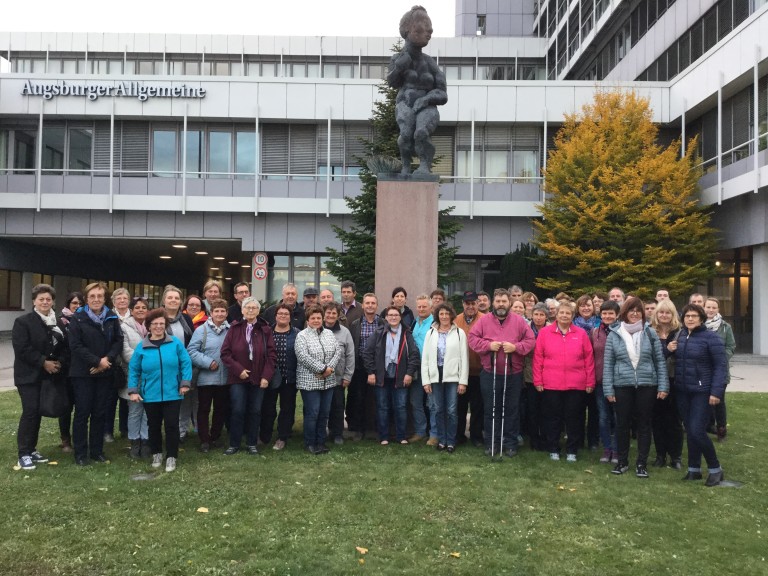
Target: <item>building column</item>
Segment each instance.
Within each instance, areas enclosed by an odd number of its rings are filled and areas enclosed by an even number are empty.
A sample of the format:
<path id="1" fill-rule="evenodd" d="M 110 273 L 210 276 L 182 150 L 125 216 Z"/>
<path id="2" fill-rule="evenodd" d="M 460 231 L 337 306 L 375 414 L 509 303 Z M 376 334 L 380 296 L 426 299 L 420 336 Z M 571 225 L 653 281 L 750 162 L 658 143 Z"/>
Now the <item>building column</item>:
<path id="1" fill-rule="evenodd" d="M 753 294 L 752 298 L 753 338 L 753 354 L 760 355 L 768 355 L 768 245 L 753 246 L 752 273 L 752 286 Z"/>

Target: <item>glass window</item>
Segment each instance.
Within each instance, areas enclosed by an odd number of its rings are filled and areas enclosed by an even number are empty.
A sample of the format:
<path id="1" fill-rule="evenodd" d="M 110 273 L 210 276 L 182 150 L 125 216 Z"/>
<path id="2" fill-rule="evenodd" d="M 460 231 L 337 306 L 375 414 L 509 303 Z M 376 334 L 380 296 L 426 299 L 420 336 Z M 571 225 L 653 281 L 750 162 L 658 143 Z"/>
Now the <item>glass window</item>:
<path id="1" fill-rule="evenodd" d="M 154 61 L 139 61 L 138 64 L 139 65 L 138 72 L 139 75 L 154 75 Z"/>
<path id="2" fill-rule="evenodd" d="M 283 269 L 278 269 L 274 268 L 270 269 L 268 277 L 269 281 L 268 298 L 271 300 L 278 301 L 281 297 L 283 285 L 289 281 L 289 271 L 287 267 Z"/>
<path id="3" fill-rule="evenodd" d="M 217 76 L 228 76 L 230 72 L 229 73 L 229 68 L 230 62 L 214 62 L 213 65 L 213 74 Z"/>
<path id="4" fill-rule="evenodd" d="M 242 76 L 243 74 L 243 64 L 240 62 L 231 62 L 230 65 L 230 75 L 233 76 Z"/>
<path id="5" fill-rule="evenodd" d="M 31 171 L 35 169 L 36 165 L 36 131 L 32 130 L 15 130 L 14 147 L 14 169 L 21 171 Z"/>
<path id="6" fill-rule="evenodd" d="M 320 280 L 318 290 L 327 289 L 333 291 L 337 302 L 340 298 L 340 281 L 327 270 L 327 263 L 329 259 L 328 257 L 320 257 Z"/>
<path id="7" fill-rule="evenodd" d="M 261 65 L 261 77 L 275 77 L 276 73 L 276 64 L 273 62 L 263 62 Z"/>
<path id="8" fill-rule="evenodd" d="M 0 129 L 0 174 L 6 174 L 6 170 L 8 167 L 8 146 L 10 139 L 10 135 L 8 130 L 4 130 Z"/>
<path id="9" fill-rule="evenodd" d="M 461 80 L 474 80 L 474 66 L 460 66 L 460 76 Z"/>
<path id="10" fill-rule="evenodd" d="M 64 153 L 65 127 L 44 127 L 43 131 L 42 154 L 42 170 L 59 170 L 63 169 L 64 159 Z"/>
<path id="11" fill-rule="evenodd" d="M 303 63 L 299 64 L 295 63 L 290 65 L 290 76 L 298 78 L 302 78 L 307 76 L 306 64 Z"/>
<path id="12" fill-rule="evenodd" d="M 123 73 L 123 61 L 115 59 L 113 60 L 107 60 L 107 75 L 119 75 Z"/>
<path id="13" fill-rule="evenodd" d="M 485 175 L 487 179 L 486 182 L 505 182 L 508 175 L 508 169 L 509 151 L 490 150 L 485 152 Z"/>
<path id="14" fill-rule="evenodd" d="M 91 154 L 93 134 L 93 130 L 86 128 L 71 128 L 69 131 L 69 156 L 68 167 L 70 171 L 75 170 L 91 170 Z"/>
<path id="15" fill-rule="evenodd" d="M 446 66 L 445 69 L 446 80 L 459 80 L 459 66 Z"/>
<path id="16" fill-rule="evenodd" d="M 130 75 L 135 74 L 135 70 L 136 62 L 132 60 L 127 60 L 123 63 L 124 65 L 124 69 L 123 71 L 125 75 Z"/>
<path id="17" fill-rule="evenodd" d="M 61 63 L 63 64 L 62 69 L 63 74 L 77 74 L 77 60 L 73 59 L 66 59 Z"/>
<path id="18" fill-rule="evenodd" d="M 77 74 L 91 74 L 93 69 L 93 62 L 89 60 L 82 60 L 78 59 L 77 64 Z"/>
<path id="19" fill-rule="evenodd" d="M 154 176 L 173 177 L 176 169 L 176 130 L 153 130 L 152 153 L 152 167 Z"/>
<path id="20" fill-rule="evenodd" d="M 185 151 L 186 159 L 186 173 L 188 178 L 200 178 L 202 167 L 202 140 L 201 131 L 197 130 L 187 130 Z"/>
<path id="21" fill-rule="evenodd" d="M 310 78 L 315 78 L 319 77 L 319 65 L 317 64 L 308 64 L 307 67 L 307 77 Z"/>
<path id="22" fill-rule="evenodd" d="M 336 78 L 336 64 L 323 64 L 323 78 Z"/>
<path id="23" fill-rule="evenodd" d="M 470 150 L 459 150 L 456 157 L 457 165 L 457 172 L 456 174 L 460 182 L 467 182 L 470 177 Z M 475 151 L 473 172 L 471 176 L 475 179 L 479 178 L 481 175 L 481 151 Z"/>
<path id="24" fill-rule="evenodd" d="M 182 61 L 172 60 L 168 62 L 170 74 L 179 76 L 184 74 L 184 62 Z"/>
<path id="25" fill-rule="evenodd" d="M 200 62 L 185 61 L 184 64 L 184 75 L 200 75 Z"/>
<path id="26" fill-rule="evenodd" d="M 260 63 L 258 62 L 248 62 L 247 65 L 247 75 L 250 76 L 259 76 L 260 74 Z"/>
<path id="27" fill-rule="evenodd" d="M 347 79 L 353 78 L 353 65 L 340 64 L 338 67 L 338 78 Z"/>
<path id="28" fill-rule="evenodd" d="M 212 75 L 212 66 L 211 62 L 202 62 L 201 65 L 201 75 L 204 75 L 208 76 Z"/>
<path id="29" fill-rule="evenodd" d="M 515 150 L 513 153 L 513 173 L 515 178 L 519 178 L 521 183 L 531 183 L 535 181 L 530 179 L 539 176 L 538 169 L 538 152 L 534 150 Z"/>
<path id="30" fill-rule="evenodd" d="M 385 74 L 385 67 L 381 65 L 372 64 L 368 66 L 368 78 L 375 79 L 383 79 Z"/>
<path id="31" fill-rule="evenodd" d="M 49 59 L 48 63 L 47 72 L 50 74 L 57 74 L 61 72 L 62 63 L 60 59 Z"/>
<path id="32" fill-rule="evenodd" d="M 231 176 L 229 174 L 232 170 L 232 132 L 212 131 L 209 134 L 209 152 L 208 171 L 212 173 L 225 173 L 223 174 L 209 174 L 208 178 L 227 178 Z"/>
<path id="33" fill-rule="evenodd" d="M 22 283 L 22 273 L 20 272 L 0 269 L 0 309 L 21 309 L 22 299 L 21 289 Z"/>
<path id="34" fill-rule="evenodd" d="M 235 177 L 242 179 L 251 178 L 256 172 L 256 136 L 254 131 L 249 132 L 239 131 L 236 134 L 236 165 L 235 170 L 239 175 Z"/>

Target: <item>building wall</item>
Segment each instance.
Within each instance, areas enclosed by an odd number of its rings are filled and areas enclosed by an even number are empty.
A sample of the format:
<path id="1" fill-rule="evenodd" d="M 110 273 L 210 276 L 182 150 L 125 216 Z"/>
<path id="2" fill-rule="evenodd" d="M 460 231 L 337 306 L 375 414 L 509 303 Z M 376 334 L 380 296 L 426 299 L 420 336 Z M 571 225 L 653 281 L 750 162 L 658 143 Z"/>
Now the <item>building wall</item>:
<path id="1" fill-rule="evenodd" d="M 532 36 L 536 7 L 536 0 L 456 0 L 456 36 L 463 36 L 468 37 L 477 35 L 477 15 L 486 15 L 485 36 L 513 37 Z"/>

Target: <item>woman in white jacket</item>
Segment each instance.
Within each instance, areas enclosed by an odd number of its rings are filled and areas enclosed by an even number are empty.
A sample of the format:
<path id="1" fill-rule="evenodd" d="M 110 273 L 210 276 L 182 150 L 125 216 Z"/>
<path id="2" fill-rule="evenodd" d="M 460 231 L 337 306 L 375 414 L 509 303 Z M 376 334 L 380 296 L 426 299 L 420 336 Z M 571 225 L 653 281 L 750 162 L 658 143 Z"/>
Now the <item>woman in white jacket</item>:
<path id="1" fill-rule="evenodd" d="M 441 304 L 433 311 L 434 323 L 425 336 L 421 365 L 422 385 L 426 393 L 430 395 L 434 406 L 438 440 L 437 451 L 445 450 L 450 453 L 454 452 L 456 443 L 458 421 L 457 414 L 457 396 L 466 392 L 469 370 L 468 346 L 466 334 L 454 324 L 456 313 L 448 304 Z"/>

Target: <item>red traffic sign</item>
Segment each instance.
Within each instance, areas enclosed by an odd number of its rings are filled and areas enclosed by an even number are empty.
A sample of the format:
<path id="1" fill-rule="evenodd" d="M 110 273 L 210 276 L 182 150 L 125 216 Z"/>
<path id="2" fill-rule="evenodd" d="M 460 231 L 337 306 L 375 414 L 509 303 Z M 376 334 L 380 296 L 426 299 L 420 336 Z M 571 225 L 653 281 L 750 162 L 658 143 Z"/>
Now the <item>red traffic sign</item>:
<path id="1" fill-rule="evenodd" d="M 262 267 L 256 267 L 253 271 L 253 275 L 254 279 L 259 280 L 265 280 L 267 276 L 267 272 L 266 268 Z"/>
<path id="2" fill-rule="evenodd" d="M 253 260 L 253 267 L 266 267 L 268 261 L 268 257 L 266 253 L 262 252 L 254 253 Z"/>

